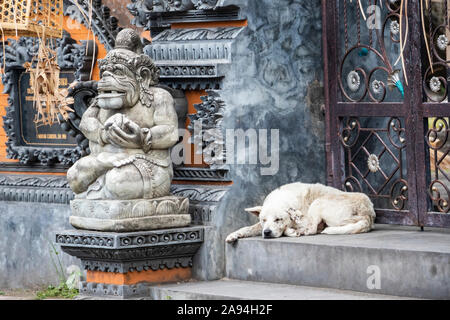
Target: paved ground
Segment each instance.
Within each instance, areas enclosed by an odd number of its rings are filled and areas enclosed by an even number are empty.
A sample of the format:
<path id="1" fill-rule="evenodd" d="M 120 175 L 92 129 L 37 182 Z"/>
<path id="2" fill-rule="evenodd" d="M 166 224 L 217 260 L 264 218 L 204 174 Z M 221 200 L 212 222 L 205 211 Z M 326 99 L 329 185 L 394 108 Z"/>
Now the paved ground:
<path id="1" fill-rule="evenodd" d="M 0 301 L 5 300 L 36 300 L 36 293 L 40 290 L 28 290 L 24 289 L 12 290 L 8 290 L 0 289 Z M 44 300 L 66 300 L 68 299 L 60 298 L 48 298 Z"/>
<path id="2" fill-rule="evenodd" d="M 31 290 L 6 290 L 0 289 L 0 300 L 34 300 L 36 296 L 37 291 Z"/>

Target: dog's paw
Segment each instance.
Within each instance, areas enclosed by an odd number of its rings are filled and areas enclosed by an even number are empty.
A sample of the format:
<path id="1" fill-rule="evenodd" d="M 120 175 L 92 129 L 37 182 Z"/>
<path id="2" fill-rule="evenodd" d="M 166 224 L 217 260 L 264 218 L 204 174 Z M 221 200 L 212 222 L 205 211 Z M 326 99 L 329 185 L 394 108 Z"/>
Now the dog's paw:
<path id="1" fill-rule="evenodd" d="M 231 233 L 233 234 L 228 235 L 226 239 L 226 242 L 229 243 L 233 243 L 237 241 L 239 237 L 238 236 L 236 233 Z"/>
<path id="2" fill-rule="evenodd" d="M 299 237 L 303 235 L 303 234 L 300 230 L 289 228 L 287 228 L 284 233 L 285 236 L 290 237 Z"/>

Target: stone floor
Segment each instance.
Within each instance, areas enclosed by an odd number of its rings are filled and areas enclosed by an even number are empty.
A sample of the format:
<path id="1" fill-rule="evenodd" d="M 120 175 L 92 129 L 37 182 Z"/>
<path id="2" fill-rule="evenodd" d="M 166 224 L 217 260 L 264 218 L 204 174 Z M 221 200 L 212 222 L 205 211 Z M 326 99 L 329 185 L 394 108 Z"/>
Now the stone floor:
<path id="1" fill-rule="evenodd" d="M 412 299 L 403 297 L 375 294 L 371 294 L 354 291 L 291 285 L 249 281 L 243 281 L 228 279 L 213 281 L 190 282 L 179 284 L 170 284 L 150 287 L 151 298 L 158 300 L 253 300 L 397 300 Z"/>
<path id="2" fill-rule="evenodd" d="M 37 290 L 17 289 L 19 290 L 0 290 L 0 301 L 5 300 L 37 300 L 36 297 Z M 54 297 L 56 298 L 48 298 L 44 300 L 70 300 L 68 299 Z"/>
<path id="3" fill-rule="evenodd" d="M 264 239 L 257 237 L 239 240 L 235 245 L 226 245 L 226 269 L 228 278 L 246 281 L 260 281 L 274 283 L 337 289 L 389 295 L 421 298 L 450 299 L 450 230 L 425 228 L 423 232 L 418 228 L 376 225 L 375 229 L 369 233 L 350 235 L 318 235 L 295 238 Z M 378 270 L 381 283 L 380 288 L 369 288 L 367 281 L 374 270 Z"/>

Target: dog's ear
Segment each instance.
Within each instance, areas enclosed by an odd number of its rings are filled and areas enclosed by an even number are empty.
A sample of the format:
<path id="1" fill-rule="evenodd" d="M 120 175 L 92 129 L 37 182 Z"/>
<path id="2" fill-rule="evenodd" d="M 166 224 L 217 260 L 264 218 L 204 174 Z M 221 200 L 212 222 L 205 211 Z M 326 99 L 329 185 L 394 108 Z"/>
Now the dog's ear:
<path id="1" fill-rule="evenodd" d="M 244 210 L 247 212 L 249 212 L 257 216 L 259 216 L 260 213 L 262 209 L 262 206 L 255 206 L 257 207 L 247 208 Z"/>
<path id="2" fill-rule="evenodd" d="M 301 211 L 296 209 L 290 208 L 287 211 L 292 221 L 296 222 L 297 223 L 301 217 Z"/>

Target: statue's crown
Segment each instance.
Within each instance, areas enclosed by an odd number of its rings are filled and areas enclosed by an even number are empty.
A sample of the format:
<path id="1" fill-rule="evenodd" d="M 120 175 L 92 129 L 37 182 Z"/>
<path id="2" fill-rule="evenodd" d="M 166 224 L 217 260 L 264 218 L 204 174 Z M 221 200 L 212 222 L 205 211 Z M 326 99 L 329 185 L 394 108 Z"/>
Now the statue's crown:
<path id="1" fill-rule="evenodd" d="M 143 47 L 142 42 L 139 35 L 138 34 L 135 30 L 128 28 L 121 30 L 116 37 L 115 46 L 116 49 L 120 49 L 118 48 L 129 50 L 134 52 L 137 54 L 142 54 L 143 52 Z"/>
<path id="2" fill-rule="evenodd" d="M 116 38 L 116 42 L 115 49 L 111 50 L 104 59 L 99 60 L 99 65 L 101 72 L 102 72 L 118 64 L 126 66 L 129 70 L 133 72 L 137 71 L 140 67 L 144 66 L 148 68 L 152 71 L 153 76 L 152 76 L 154 83 L 158 83 L 159 73 L 159 68 L 155 66 L 151 58 L 143 53 L 143 46 L 140 38 L 136 31 L 132 29 L 125 29 L 120 31 Z"/>

